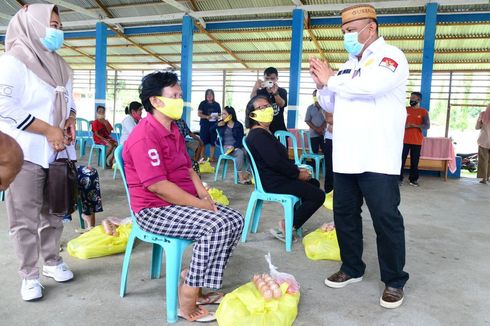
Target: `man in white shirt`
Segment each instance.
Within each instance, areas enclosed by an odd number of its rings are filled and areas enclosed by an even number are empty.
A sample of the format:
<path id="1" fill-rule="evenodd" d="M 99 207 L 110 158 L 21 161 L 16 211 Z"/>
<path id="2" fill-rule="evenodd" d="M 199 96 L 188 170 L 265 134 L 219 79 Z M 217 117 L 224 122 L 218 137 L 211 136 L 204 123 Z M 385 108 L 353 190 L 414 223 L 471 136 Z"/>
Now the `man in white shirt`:
<path id="1" fill-rule="evenodd" d="M 377 237 L 377 247 L 381 278 L 386 287 L 380 299 L 381 307 L 396 308 L 403 303 L 403 288 L 410 275 L 403 270 L 405 263 L 405 243 L 403 218 L 398 209 L 400 198 L 398 182 L 406 114 L 405 106 L 406 84 L 409 73 L 407 59 L 401 50 L 385 43 L 384 39 L 378 36 L 378 24 L 374 7 L 367 5 L 356 5 L 342 10 L 342 27 L 345 48 L 350 55 L 348 60 L 336 74 L 328 64 L 316 58 L 310 59 L 310 72 L 317 86 L 319 102 L 325 110 L 334 113 L 335 129 L 333 136 L 334 206 L 334 217 L 341 254 L 342 264 L 340 271 L 325 279 L 326 285 L 333 288 L 340 288 L 352 283 L 361 281 L 365 270 L 365 265 L 362 260 L 363 242 L 361 208 L 364 199 L 370 211 Z"/>

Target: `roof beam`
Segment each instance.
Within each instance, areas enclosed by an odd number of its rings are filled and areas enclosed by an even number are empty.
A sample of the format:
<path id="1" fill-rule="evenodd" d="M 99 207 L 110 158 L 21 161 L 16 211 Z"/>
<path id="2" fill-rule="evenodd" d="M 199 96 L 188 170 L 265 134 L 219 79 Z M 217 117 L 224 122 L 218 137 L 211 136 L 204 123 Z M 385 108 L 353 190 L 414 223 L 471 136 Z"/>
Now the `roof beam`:
<path id="1" fill-rule="evenodd" d="M 206 28 L 206 24 L 202 17 L 197 17 L 195 13 L 198 13 L 197 9 L 198 9 L 194 1 L 191 0 L 191 5 L 194 9 L 192 10 L 174 0 L 161 0 L 166 3 L 173 6 L 178 9 L 184 11 L 192 17 L 198 19 L 199 23 L 195 23 L 195 25 L 199 30 L 200 32 L 205 34 L 209 38 L 216 44 L 220 47 L 227 53 L 235 59 L 238 63 L 242 64 L 245 68 L 249 68 L 246 63 L 245 63 L 234 53 L 229 49 L 219 40 L 209 32 L 204 28 Z"/>
<path id="2" fill-rule="evenodd" d="M 315 47 L 322 58 L 329 60 L 318 41 L 315 34 L 314 33 L 311 29 L 310 22 L 310 14 L 308 13 L 306 13 L 305 24 L 305 29 L 307 30 L 308 34 L 310 37 L 312 42 L 314 43 Z"/>
<path id="3" fill-rule="evenodd" d="M 93 12 L 89 10 L 69 2 L 62 0 L 45 0 L 48 2 L 52 4 L 54 4 L 61 7 L 68 8 L 76 12 L 87 16 L 93 18 L 97 19 L 104 18 L 104 17 L 95 12 Z"/>
<path id="4" fill-rule="evenodd" d="M 162 0 L 162 1 L 171 6 L 181 11 L 198 20 L 201 25 L 205 28 L 206 24 L 203 18 L 202 17 L 198 17 L 195 15 L 195 11 L 180 3 L 175 0 Z M 195 6 L 195 4 L 191 2 L 192 5 Z"/>
<path id="5" fill-rule="evenodd" d="M 484 59 L 473 62 L 471 61 L 460 60 L 442 61 L 434 61 L 434 64 L 443 64 L 447 65 L 454 64 L 463 64 L 467 65 L 470 64 L 474 65 L 483 64 L 490 64 L 490 59 Z M 252 64 L 289 64 L 291 60 L 248 60 L 244 62 Z M 224 60 L 215 60 L 211 61 L 194 61 L 193 63 L 194 65 L 205 64 L 238 64 L 237 62 Z M 111 64 L 118 65 L 130 64 L 137 65 L 144 65 L 159 64 L 159 61 L 151 62 L 141 62 L 135 63 L 133 60 L 128 62 L 111 62 Z M 409 60 L 409 64 L 422 64 L 422 60 Z M 334 61 L 330 64 L 341 65 L 345 63 L 345 61 Z M 176 65 L 181 63 L 180 61 L 169 62 Z M 302 63 L 308 63 L 308 59 L 302 61 Z M 245 68 L 248 69 L 256 69 L 254 68 Z"/>
<path id="6" fill-rule="evenodd" d="M 122 26 L 118 24 L 115 24 L 115 28 L 109 25 L 107 25 L 109 29 L 111 29 L 118 36 L 123 38 L 128 42 L 133 45 L 137 47 L 141 50 L 162 62 L 176 69 L 176 65 L 171 64 L 165 59 L 149 50 L 142 45 L 134 41 L 123 33 L 124 31 Z M 113 17 L 112 13 L 102 4 L 100 0 L 95 0 L 98 5 L 106 14 L 109 18 Z"/>
<path id="7" fill-rule="evenodd" d="M 486 54 L 490 52 L 490 48 L 486 49 L 480 49 L 458 50 L 437 50 L 433 53 L 436 55 L 461 54 Z M 234 51 L 235 54 L 240 55 L 254 54 L 259 55 L 275 55 L 290 54 L 290 50 L 280 50 L 278 51 Z M 148 55 L 141 53 L 134 54 L 108 54 L 107 57 L 144 57 Z M 192 56 L 228 55 L 226 52 L 194 52 Z M 406 54 L 422 54 L 422 50 L 409 49 L 405 49 L 402 51 Z M 180 53 L 173 53 L 167 52 L 165 53 L 155 53 L 156 55 L 161 56 L 180 57 Z M 332 50 L 328 53 L 339 55 L 346 55 L 346 50 Z M 316 50 L 304 50 L 303 53 L 306 54 L 315 54 L 319 52 Z M 80 55 L 63 55 L 64 58 L 76 57 L 80 57 Z"/>
<path id="8" fill-rule="evenodd" d="M 165 59 L 157 55 L 153 52 L 149 50 L 142 45 L 134 41 L 129 37 L 125 35 L 120 31 L 113 27 L 109 25 L 106 26 L 110 29 L 120 37 L 124 38 L 125 40 L 134 46 L 147 53 L 153 57 L 166 64 L 174 68 L 174 69 L 178 69 L 178 68 L 175 64 L 171 63 Z"/>
<path id="9" fill-rule="evenodd" d="M 86 57 L 89 58 L 95 62 L 95 56 L 88 54 L 80 50 L 76 47 L 64 42 L 64 46 L 75 52 L 79 53 L 82 57 Z M 117 69 L 113 66 L 109 64 L 107 66 L 114 70 L 116 70 Z M 64 58 L 69 58 L 70 56 L 64 56 Z M 81 56 L 76 56 L 77 57 L 79 57 Z M 76 57 L 74 56 L 73 56 L 71 57 Z"/>
<path id="10" fill-rule="evenodd" d="M 10 20 L 13 16 L 7 14 L 1 13 L 0 14 L 0 18 L 7 20 L 11 21 Z"/>

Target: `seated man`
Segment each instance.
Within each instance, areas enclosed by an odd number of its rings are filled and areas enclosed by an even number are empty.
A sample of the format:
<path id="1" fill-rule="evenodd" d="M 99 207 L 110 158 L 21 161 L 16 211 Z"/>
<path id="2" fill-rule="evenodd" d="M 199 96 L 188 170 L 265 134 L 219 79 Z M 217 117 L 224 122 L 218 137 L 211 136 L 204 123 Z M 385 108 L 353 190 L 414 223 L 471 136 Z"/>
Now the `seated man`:
<path id="1" fill-rule="evenodd" d="M 183 107 L 182 96 L 176 73 L 171 72 L 155 72 L 144 77 L 140 89 L 140 98 L 144 107 L 148 114 L 135 128 L 124 145 L 123 158 L 130 198 L 131 208 L 135 215 L 138 225 L 144 230 L 152 233 L 195 241 L 189 269 L 179 290 L 180 311 L 178 315 L 190 321 L 212 321 L 216 318 L 205 309 L 197 305 L 197 302 L 204 303 L 208 302 L 207 297 L 202 295 L 201 288 L 219 289 L 222 284 L 223 272 L 228 260 L 240 237 L 244 221 L 242 216 L 238 211 L 214 203 L 191 165 L 191 161 L 187 153 L 184 140 L 174 120 L 181 118 Z"/>

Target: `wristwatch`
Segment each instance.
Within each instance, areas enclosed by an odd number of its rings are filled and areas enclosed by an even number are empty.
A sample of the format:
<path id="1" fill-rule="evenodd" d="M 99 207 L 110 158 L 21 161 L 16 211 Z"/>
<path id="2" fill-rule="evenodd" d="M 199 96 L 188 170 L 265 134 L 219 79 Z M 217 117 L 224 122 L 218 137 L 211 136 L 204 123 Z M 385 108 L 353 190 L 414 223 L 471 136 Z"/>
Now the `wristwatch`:
<path id="1" fill-rule="evenodd" d="M 274 93 L 271 95 L 275 96 L 278 96 L 279 94 L 279 92 Z"/>

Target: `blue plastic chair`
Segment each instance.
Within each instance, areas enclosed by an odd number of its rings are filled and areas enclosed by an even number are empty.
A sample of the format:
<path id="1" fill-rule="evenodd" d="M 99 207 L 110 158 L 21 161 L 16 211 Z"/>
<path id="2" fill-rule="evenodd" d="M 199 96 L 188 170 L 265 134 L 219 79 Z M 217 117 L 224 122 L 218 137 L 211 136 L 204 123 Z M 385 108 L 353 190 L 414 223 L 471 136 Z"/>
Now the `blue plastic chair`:
<path id="1" fill-rule="evenodd" d="M 324 160 L 324 155 L 320 154 L 315 154 L 312 150 L 310 135 L 310 132 L 306 130 L 300 130 L 299 132 L 301 143 L 302 149 L 302 153 L 300 157 L 300 161 L 303 165 L 306 161 L 310 159 L 314 160 L 315 164 L 314 174 L 316 179 L 319 180 L 320 178 L 320 169 L 321 167 L 324 175 L 326 174 L 326 168 Z"/>
<path id="2" fill-rule="evenodd" d="M 177 314 L 178 300 L 178 288 L 181 270 L 182 258 L 186 248 L 193 243 L 193 241 L 163 236 L 155 234 L 142 230 L 138 225 L 135 217 L 130 205 L 130 198 L 124 171 L 124 164 L 122 156 L 123 145 L 119 145 L 115 150 L 115 159 L 122 178 L 125 189 L 132 220 L 132 228 L 127 245 L 123 262 L 120 287 L 120 296 L 124 297 L 126 291 L 128 272 L 132 250 L 136 238 L 149 243 L 153 243 L 150 277 L 153 279 L 160 278 L 162 261 L 162 254 L 165 250 L 166 274 L 166 291 L 167 313 L 167 323 L 175 323 L 178 318 Z"/>
<path id="3" fill-rule="evenodd" d="M 264 191 L 255 161 L 246 143 L 246 138 L 243 138 L 243 144 L 249 158 L 252 168 L 252 173 L 254 178 L 255 188 L 250 197 L 246 212 L 244 227 L 242 233 L 241 241 L 245 242 L 251 226 L 251 230 L 253 233 L 257 233 L 262 207 L 264 201 L 280 202 L 284 207 L 286 240 L 285 244 L 287 252 L 291 252 L 292 248 L 293 232 L 294 206 L 301 200 L 294 195 L 270 193 Z M 297 229 L 297 234 L 301 237 L 301 229 Z"/>
<path id="4" fill-rule="evenodd" d="M 90 127 L 90 123 L 88 120 L 81 118 L 76 118 L 76 144 L 78 143 L 79 144 L 80 152 L 80 156 L 84 156 L 86 152 L 86 143 L 93 143 L 93 140 L 91 134 Z"/>
<path id="5" fill-rule="evenodd" d="M 116 123 L 114 126 L 114 132 L 116 135 L 116 139 L 119 145 L 120 142 L 120 138 L 122 133 L 122 124 L 120 123 Z"/>
<path id="6" fill-rule="evenodd" d="M 223 160 L 223 164 L 222 175 L 221 179 L 224 180 L 225 177 L 227 172 L 228 166 L 228 162 L 226 161 L 232 161 L 232 162 L 234 169 L 234 183 L 238 185 L 238 174 L 236 162 L 236 158 L 230 155 L 225 154 L 225 152 L 220 135 L 217 129 L 216 130 L 217 136 L 217 140 L 221 153 L 219 156 L 218 161 L 216 166 L 215 175 L 214 181 L 217 181 L 220 167 L 221 164 Z"/>
<path id="7" fill-rule="evenodd" d="M 116 123 L 114 126 L 115 136 L 116 134 L 116 139 L 119 145 L 120 142 L 120 138 L 122 133 L 122 124 L 120 123 Z M 114 163 L 113 169 L 114 169 L 113 175 L 113 179 L 116 179 L 118 169 L 117 164 L 118 163 Z"/>
<path id="8" fill-rule="evenodd" d="M 297 140 L 295 136 L 290 132 L 282 130 L 279 130 L 274 133 L 275 137 L 285 146 L 287 150 L 289 150 L 288 143 L 288 139 L 290 140 L 293 147 L 294 161 L 297 166 L 307 170 L 312 174 L 313 174 L 313 168 L 310 166 L 306 164 L 302 164 L 299 158 Z"/>
<path id="9" fill-rule="evenodd" d="M 5 201 L 5 192 L 4 191 L 0 191 L 0 201 Z"/>
<path id="10" fill-rule="evenodd" d="M 103 169 L 107 168 L 106 167 L 106 161 L 105 163 L 106 157 L 106 146 L 104 145 L 95 144 L 93 140 L 93 134 L 90 130 L 89 133 L 92 139 L 92 144 L 90 150 L 89 157 L 87 165 L 90 166 L 92 161 L 93 153 L 94 150 L 98 150 L 98 166 L 102 166 Z"/>

